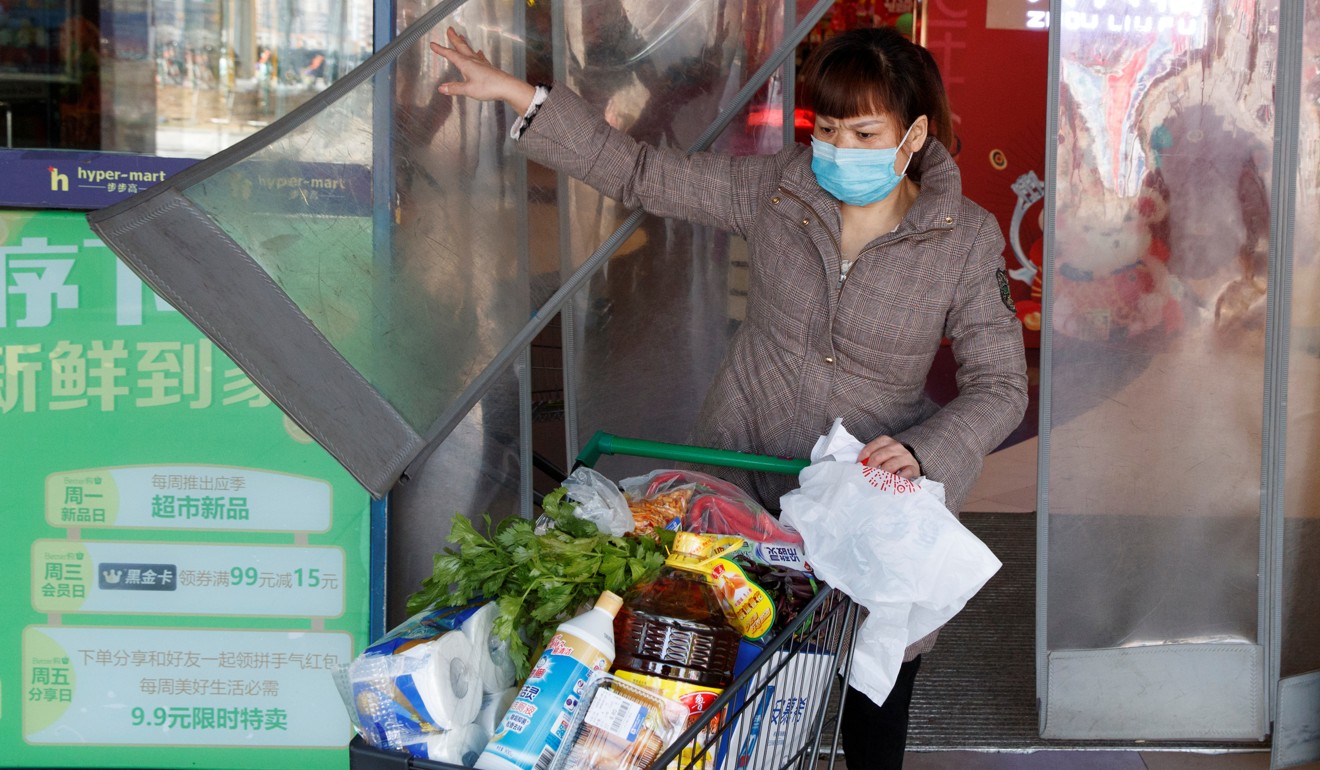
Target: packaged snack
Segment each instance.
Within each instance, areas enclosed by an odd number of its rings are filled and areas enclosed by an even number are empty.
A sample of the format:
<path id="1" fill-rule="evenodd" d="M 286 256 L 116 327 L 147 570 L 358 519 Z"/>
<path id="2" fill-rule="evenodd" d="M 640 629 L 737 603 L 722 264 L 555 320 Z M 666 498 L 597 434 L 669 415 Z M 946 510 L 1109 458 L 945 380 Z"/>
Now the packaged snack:
<path id="1" fill-rule="evenodd" d="M 609 674 L 601 674 L 590 680 L 561 746 L 550 766 L 550 770 L 646 770 L 654 761 L 685 729 L 689 710 L 682 704 L 649 689 L 635 685 Z"/>

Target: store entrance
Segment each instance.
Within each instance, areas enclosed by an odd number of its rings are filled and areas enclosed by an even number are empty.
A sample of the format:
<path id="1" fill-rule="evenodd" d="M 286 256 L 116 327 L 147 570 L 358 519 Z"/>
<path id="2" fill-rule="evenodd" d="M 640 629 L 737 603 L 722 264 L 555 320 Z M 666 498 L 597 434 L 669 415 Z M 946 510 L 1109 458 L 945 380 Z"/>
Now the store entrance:
<path id="1" fill-rule="evenodd" d="M 1005 272 L 1027 345 L 1031 400 L 1023 421 L 992 455 L 964 510 L 964 521 L 1003 560 L 1005 567 L 942 635 L 935 651 L 926 656 L 914 696 L 910 743 L 917 750 L 1012 749 L 1040 746 L 1035 689 L 1035 542 L 1042 259 L 1048 47 L 1047 31 L 1027 28 L 1025 13 L 988 26 L 985 3 L 961 4 L 955 13 L 947 3 L 886 3 L 875 0 L 838 0 L 798 48 L 797 64 L 829 36 L 856 27 L 893 25 L 926 45 L 939 65 L 950 99 L 958 139 L 954 147 L 965 194 L 994 215 L 1005 237 Z M 746 300 L 743 244 L 684 224 L 649 218 L 622 245 L 566 314 L 547 326 L 530 348 L 537 491 L 548 492 L 568 465 L 565 432 L 576 430 L 579 443 L 597 429 L 659 440 L 684 442 L 708 375 L 719 363 L 717 341 L 740 323 Z M 928 394 L 944 404 L 957 395 L 956 364 L 949 346 L 940 349 L 928 379 Z M 610 457 L 600 467 L 615 479 L 647 469 Z M 541 179 L 533 168 L 528 179 L 548 199 L 556 194 L 554 178 Z M 810 116 L 801 114 L 795 140 L 809 142 Z M 676 362 L 663 367 L 665 388 L 655 387 L 657 355 Z M 730 263 L 726 272 L 707 269 L 708 259 Z M 570 377 L 560 371 L 566 356 L 570 363 Z M 657 312 L 657 297 L 665 297 L 665 307 Z"/>
<path id="2" fill-rule="evenodd" d="M 995 215 L 1005 238 L 1004 304 L 1015 309 L 1037 368 L 1041 425 L 1024 424 L 991 458 L 963 518 L 1004 560 L 1004 569 L 950 626 L 919 680 L 913 747 L 1006 750 L 1162 740 L 1161 746 L 1231 747 L 1266 736 L 1278 677 L 1320 669 L 1312 633 L 1314 568 L 1314 382 L 1316 217 L 1291 215 L 1316 200 L 1315 164 L 1295 156 L 1317 136 L 1315 112 L 1298 113 L 1297 93 L 1314 94 L 1315 68 L 1288 82 L 1278 62 L 1305 61 L 1298 3 L 1246 9 L 1226 23 L 1204 3 L 1102 3 L 1108 16 L 1065 14 L 1051 39 L 1018 16 L 990 12 L 1016 5 L 935 2 L 840 2 L 808 44 L 906 5 L 909 29 L 939 64 L 953 106 L 963 193 Z M 369 142 L 287 142 L 280 131 L 242 150 L 270 165 L 293 143 L 305 168 L 356 158 L 336 181 L 362 195 L 260 197 L 288 183 L 240 185 L 250 155 L 223 155 L 136 205 L 91 220 L 120 255 L 189 301 L 188 312 L 262 342 L 245 366 L 369 488 L 383 494 L 403 475 L 408 482 L 391 502 L 390 584 L 404 597 L 429 570 L 453 516 L 531 514 L 528 436 L 526 401 L 554 391 L 516 377 L 538 351 L 525 348 L 544 320 L 561 311 L 558 442 L 568 459 L 594 430 L 681 442 L 748 301 L 746 243 L 711 229 L 631 214 L 584 186 L 493 152 L 509 133 L 504 111 L 455 108 L 434 126 L 392 77 L 348 82 L 325 111 L 299 115 L 290 127 L 320 138 L 353 124 Z M 786 26 L 768 14 L 748 15 L 738 33 L 726 32 L 724 2 L 673 17 L 644 15 L 667 6 L 641 1 L 580 7 L 547 27 L 568 32 L 547 47 L 567 87 L 589 92 L 610 120 L 650 142 L 695 147 L 732 125 L 713 148 L 732 153 L 776 151 L 794 132 L 766 122 L 791 104 L 792 80 L 776 74 L 744 112 L 720 109 L 763 59 L 762 78 L 784 62 L 764 58 Z M 523 38 L 499 32 L 536 17 L 463 21 L 483 34 L 494 62 L 521 62 Z M 185 261 L 151 231 L 200 232 Z M 935 398 L 952 398 L 947 350 L 930 385 Z M 361 120 L 378 98 L 397 107 L 398 123 Z M 406 73 L 416 34 L 383 58 Z M 1051 254 L 1044 249 L 1045 184 L 1051 185 Z M 1036 340 L 1046 286 L 1052 339 Z M 292 178 L 296 189 L 321 189 L 315 176 Z M 600 466 L 607 477 L 623 479 L 632 468 Z M 260 298 L 264 313 L 233 313 Z M 1284 176 L 1307 192 L 1299 204 Z M 182 273 L 180 292 L 162 274 Z"/>

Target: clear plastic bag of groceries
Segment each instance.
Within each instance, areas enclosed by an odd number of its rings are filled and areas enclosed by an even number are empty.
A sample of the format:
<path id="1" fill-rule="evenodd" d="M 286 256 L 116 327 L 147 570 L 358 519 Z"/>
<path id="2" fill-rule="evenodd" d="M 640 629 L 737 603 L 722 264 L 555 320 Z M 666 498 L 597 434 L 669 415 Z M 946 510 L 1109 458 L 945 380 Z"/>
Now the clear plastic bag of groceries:
<path id="1" fill-rule="evenodd" d="M 648 532 L 654 529 L 675 529 L 706 534 L 736 535 L 750 541 L 761 543 L 785 543 L 801 545 L 801 536 L 795 531 L 783 525 L 748 493 L 737 485 L 704 472 L 681 469 L 661 469 L 642 476 L 627 478 L 619 483 L 633 513 L 636 531 Z"/>

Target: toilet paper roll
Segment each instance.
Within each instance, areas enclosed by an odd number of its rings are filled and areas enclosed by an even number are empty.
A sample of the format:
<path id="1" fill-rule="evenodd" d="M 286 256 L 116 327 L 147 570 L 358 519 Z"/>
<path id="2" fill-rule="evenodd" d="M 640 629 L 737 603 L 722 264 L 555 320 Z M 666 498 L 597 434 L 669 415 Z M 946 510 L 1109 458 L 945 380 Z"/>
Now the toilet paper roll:
<path id="1" fill-rule="evenodd" d="M 462 624 L 462 630 L 473 646 L 475 666 L 485 694 L 498 693 L 513 685 L 515 676 L 514 665 L 507 642 L 494 634 L 493 629 L 494 620 L 499 616 L 499 607 L 492 602 L 485 605 Z"/>
<path id="2" fill-rule="evenodd" d="M 451 631 L 425 643 L 409 649 L 403 655 L 411 659 L 414 666 L 411 673 L 396 678 L 396 686 L 431 724 L 445 730 L 453 730 L 473 722 L 481 706 L 482 688 L 476 670 L 472 664 L 473 650 L 468 638 L 461 631 Z"/>
<path id="3" fill-rule="evenodd" d="M 475 722 L 489 733 L 493 735 L 518 693 L 519 687 L 511 687 L 498 693 L 487 693 L 483 696 L 482 705 Z"/>
<path id="4" fill-rule="evenodd" d="M 427 759 L 472 768 L 488 742 L 490 735 L 477 724 L 468 724 L 446 732 L 428 737 L 426 741 Z"/>

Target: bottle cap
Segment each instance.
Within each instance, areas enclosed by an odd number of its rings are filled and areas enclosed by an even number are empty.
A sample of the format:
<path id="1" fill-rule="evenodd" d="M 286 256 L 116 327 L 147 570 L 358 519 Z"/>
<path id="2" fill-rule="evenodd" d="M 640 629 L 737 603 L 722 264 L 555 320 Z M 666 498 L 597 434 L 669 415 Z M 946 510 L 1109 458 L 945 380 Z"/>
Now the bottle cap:
<path id="1" fill-rule="evenodd" d="M 621 597 L 609 591 L 603 591 L 594 606 L 605 611 L 612 617 L 616 616 L 622 606 L 623 601 Z"/>

